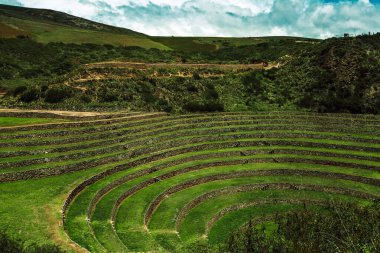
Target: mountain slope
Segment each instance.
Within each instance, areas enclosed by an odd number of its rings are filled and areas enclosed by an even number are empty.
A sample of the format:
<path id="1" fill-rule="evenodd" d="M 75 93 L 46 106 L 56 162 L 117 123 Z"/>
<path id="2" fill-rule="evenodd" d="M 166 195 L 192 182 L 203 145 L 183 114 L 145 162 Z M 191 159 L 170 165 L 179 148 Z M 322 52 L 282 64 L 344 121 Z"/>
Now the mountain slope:
<path id="1" fill-rule="evenodd" d="M 226 49 L 244 46 L 253 46 L 268 43 L 280 44 L 291 47 L 297 47 L 301 43 L 316 43 L 318 40 L 304 38 L 286 37 L 269 37 L 257 38 L 253 37 L 241 38 L 186 37 L 173 37 L 157 36 L 153 37 L 128 29 L 106 25 L 74 16 L 61 12 L 50 10 L 19 7 L 4 5 L 0 4 L 0 38 L 14 38 L 18 36 L 31 38 L 40 43 L 58 42 L 82 44 L 86 43 L 97 44 L 110 44 L 116 46 L 138 46 L 144 48 L 155 48 L 163 50 L 171 50 L 180 51 L 188 53 L 200 52 L 207 53 L 212 53 L 221 49 Z"/>
<path id="2" fill-rule="evenodd" d="M 32 38 L 38 42 L 47 43 L 52 42 L 75 43 L 111 44 L 117 46 L 138 46 L 146 48 L 170 49 L 159 42 L 152 41 L 147 35 L 123 28 L 115 27 L 91 21 L 64 13 L 50 10 L 18 7 L 4 5 L 0 5 L 0 37 L 4 38 L 15 37 L 22 35 L 26 35 Z"/>

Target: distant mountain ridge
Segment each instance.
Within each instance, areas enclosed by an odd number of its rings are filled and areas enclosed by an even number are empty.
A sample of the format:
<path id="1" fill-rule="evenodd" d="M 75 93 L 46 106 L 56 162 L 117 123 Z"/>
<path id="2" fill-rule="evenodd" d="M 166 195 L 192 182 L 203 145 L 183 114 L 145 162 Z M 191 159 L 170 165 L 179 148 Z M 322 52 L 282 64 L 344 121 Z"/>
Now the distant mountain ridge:
<path id="1" fill-rule="evenodd" d="M 57 42 L 81 44 L 87 43 L 100 45 L 107 44 L 118 46 L 138 46 L 144 48 L 154 48 L 162 50 L 170 50 L 171 48 L 157 41 L 153 41 L 149 36 L 132 30 L 103 24 L 53 10 L 18 7 L 0 4 L 0 38 L 4 38 L 27 37 L 41 43 Z"/>
<path id="2" fill-rule="evenodd" d="M 0 4 L 0 38 L 5 38 L 28 37 L 40 43 L 58 42 L 80 44 L 97 44 L 99 45 L 108 44 L 116 46 L 136 46 L 149 49 L 154 48 L 162 50 L 171 50 L 189 52 L 215 52 L 222 48 L 256 45 L 261 43 L 270 42 L 281 40 L 288 40 L 292 43 L 318 41 L 313 39 L 290 37 L 257 37 L 235 38 L 229 37 L 225 38 L 205 37 L 179 37 L 151 36 L 125 28 L 111 26 L 71 15 L 66 13 L 52 10 L 19 7 Z"/>
<path id="3" fill-rule="evenodd" d="M 128 29 L 104 24 L 75 16 L 66 13 L 53 10 L 45 9 L 39 9 L 19 7 L 0 4 L 0 15 L 23 19 L 33 19 L 41 21 L 50 22 L 82 29 L 94 30 L 95 31 L 116 33 L 134 35 L 147 36 L 147 35 Z"/>

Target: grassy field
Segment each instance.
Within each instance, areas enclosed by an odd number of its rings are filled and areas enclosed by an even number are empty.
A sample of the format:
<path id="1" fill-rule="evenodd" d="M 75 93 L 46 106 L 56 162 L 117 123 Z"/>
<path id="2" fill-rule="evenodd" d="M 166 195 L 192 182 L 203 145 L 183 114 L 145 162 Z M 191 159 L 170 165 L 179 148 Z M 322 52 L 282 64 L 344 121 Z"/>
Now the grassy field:
<path id="1" fill-rule="evenodd" d="M 151 37 L 152 39 L 153 40 L 157 42 L 165 45 L 177 51 L 194 52 L 212 52 L 217 50 L 218 46 L 214 43 L 207 42 L 202 40 L 198 38 L 188 37 Z"/>
<path id="2" fill-rule="evenodd" d="M 59 119 L 39 118 L 29 118 L 9 117 L 0 117 L 0 127 L 18 126 L 21 125 L 29 125 L 47 123 L 62 122 L 65 120 Z"/>
<path id="3" fill-rule="evenodd" d="M 14 28 L 10 26 L 3 23 L 0 23 L 0 33 L 2 38 L 14 38 L 18 36 L 26 36 L 29 34 L 21 30 L 17 29 Z"/>
<path id="4" fill-rule="evenodd" d="M 243 37 L 239 38 L 225 37 L 203 37 L 197 38 L 199 43 L 208 44 L 213 44 L 217 46 L 217 48 L 221 48 L 231 46 L 243 46 L 256 45 L 258 44 L 272 42 L 284 40 L 294 41 L 298 43 L 316 43 L 320 40 L 314 39 L 303 38 L 291 37 L 281 36 L 278 36 L 274 37 Z"/>
<path id="5" fill-rule="evenodd" d="M 24 8 L 13 7 L 4 5 L 0 5 L 0 38 L 14 38 L 21 35 L 26 36 L 42 43 L 57 42 L 83 44 L 81 43 L 104 44 L 108 44 L 118 46 L 138 46 L 144 48 L 155 48 L 163 50 L 168 50 L 171 48 L 152 40 L 146 35 L 126 29 L 108 26 L 55 11 Z"/>
<path id="6" fill-rule="evenodd" d="M 170 115 L 163 113 L 126 113 L 78 118 L 67 117 L 54 119 L 6 117 L 0 118 L 0 196 L 2 203 L 0 210 L 0 227 L 28 241 L 41 243 L 50 242 L 61 245 L 69 251 L 114 252 L 181 252 L 187 245 L 200 240 L 215 245 L 227 239 L 230 232 L 238 229 L 246 223 L 249 218 L 260 220 L 276 213 L 299 209 L 306 203 L 317 209 L 332 200 L 365 204 L 371 200 L 380 198 L 380 120 L 379 116 L 363 115 L 299 113 L 294 112 L 254 113 L 229 113 Z M 56 122 L 60 124 L 41 124 Z"/>
<path id="7" fill-rule="evenodd" d="M 7 17 L 7 18 L 2 17 L 0 20 L 4 22 L 0 27 L 15 27 L 21 33 L 28 34 L 38 42 L 45 43 L 53 42 L 72 43 L 83 44 L 81 43 L 108 44 L 118 46 L 137 46 L 145 48 L 155 48 L 163 50 L 169 50 L 169 48 L 148 38 L 149 37 L 136 34 L 120 34 L 111 32 L 97 31 L 87 29 L 75 28 L 67 25 L 63 25 L 50 22 L 33 21 Z M 5 36 L 10 37 L 8 32 Z M 19 35 L 18 33 L 14 33 L 15 36 Z"/>

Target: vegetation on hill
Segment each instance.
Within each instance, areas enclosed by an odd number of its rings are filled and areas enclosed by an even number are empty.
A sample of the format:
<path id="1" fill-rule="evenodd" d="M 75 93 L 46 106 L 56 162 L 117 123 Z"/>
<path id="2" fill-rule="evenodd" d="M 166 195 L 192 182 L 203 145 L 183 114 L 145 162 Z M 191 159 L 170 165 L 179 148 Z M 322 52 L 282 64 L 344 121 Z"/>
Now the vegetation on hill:
<path id="1" fill-rule="evenodd" d="M 372 36 L 361 36 L 354 38 L 329 39 L 307 51 L 304 51 L 295 57 L 278 71 L 276 79 L 277 86 L 286 99 L 290 100 L 300 107 L 325 112 L 377 113 L 380 111 L 380 33 Z"/>
<path id="2" fill-rule="evenodd" d="M 7 96 L 0 102 L 5 106 L 14 106 L 19 107 L 81 109 L 88 110 L 106 108 L 131 108 L 137 110 L 163 110 L 172 112 L 195 111 L 209 111 L 262 110 L 270 108 L 279 108 L 272 98 L 273 90 L 273 71 L 250 71 L 248 67 L 243 71 L 234 72 L 224 68 L 222 64 L 239 64 L 259 63 L 280 58 L 285 53 L 294 54 L 311 44 L 298 44 L 293 47 L 294 41 L 290 40 L 275 40 L 271 43 L 227 48 L 223 48 L 215 52 L 191 52 L 165 51 L 132 47 L 116 47 L 109 45 L 82 44 L 82 45 L 58 43 L 41 44 L 31 39 L 0 39 L 0 50 L 6 52 L 0 56 L 0 64 L 3 68 L 0 78 L 2 89 L 7 90 Z M 125 78 L 125 73 L 117 73 L 118 69 L 101 69 L 111 78 L 96 80 L 89 80 L 80 84 L 82 89 L 78 89 L 78 84 L 71 81 L 77 77 L 86 75 L 87 69 L 83 68 L 83 64 L 113 60 L 147 62 L 166 62 L 175 63 L 173 69 L 163 69 L 159 67 L 148 70 L 152 73 L 157 72 L 159 76 L 148 76 L 147 72 L 132 69 L 133 75 L 129 78 Z M 215 63 L 220 64 L 220 68 L 208 67 L 199 67 L 186 70 L 180 65 L 184 63 Z M 187 76 L 178 75 L 171 78 L 161 78 L 164 73 L 170 74 L 187 71 Z"/>
<path id="3" fill-rule="evenodd" d="M 75 108 L 87 110 L 106 108 L 131 108 L 137 110 L 153 110 L 174 112 L 195 111 L 221 111 L 287 109 L 301 109 L 324 112 L 379 113 L 380 103 L 380 74 L 379 48 L 380 34 L 351 38 L 331 39 L 318 43 L 295 43 L 288 40 L 274 40 L 274 42 L 222 48 L 214 52 L 191 52 L 165 51 L 132 47 L 116 47 L 109 45 L 84 44 L 80 45 L 57 43 L 41 44 L 28 39 L 4 39 L 0 41 L 0 49 L 5 53 L 0 56 L 0 64 L 2 68 L 0 85 L 9 95 L 1 100 L 4 106 L 18 106 L 38 108 Z M 128 73 L 117 68 L 100 68 L 91 72 L 98 79 L 90 79 L 79 84 L 74 82 L 76 77 L 88 75 L 88 70 L 82 64 L 112 60 L 174 63 L 178 66 L 168 70 L 156 67 L 146 71 L 131 69 Z M 279 63 L 279 68 L 233 72 L 223 69 L 223 64 L 238 63 L 242 64 L 268 62 L 274 65 Z M 175 73 L 183 72 L 181 65 L 183 63 L 220 63 L 222 68 L 216 70 L 206 66 L 190 69 L 185 77 Z M 210 86 L 213 94 L 209 94 Z"/>
<path id="4" fill-rule="evenodd" d="M 278 252 L 301 253 L 299 252 L 317 253 L 322 252 L 326 253 L 345 252 L 376 252 L 380 251 L 380 211 L 379 204 L 374 203 L 364 207 L 353 204 L 337 203 L 329 203 L 329 206 L 318 209 L 305 205 L 303 208 L 284 214 L 277 214 L 270 223 L 259 226 L 255 226 L 255 221 L 251 220 L 244 226 L 237 231 L 234 231 L 226 242 L 216 252 L 244 253 L 248 252 L 253 253 Z M 199 245 L 197 249 L 189 252 L 208 252 L 212 251 Z"/>
<path id="5" fill-rule="evenodd" d="M 62 250 L 60 247 L 53 244 L 47 244 L 43 245 L 31 244 L 28 245 L 20 240 L 12 237 L 12 236 L 3 231 L 0 231 L 0 248 L 2 253 L 66 253 L 66 251 Z"/>
<path id="6" fill-rule="evenodd" d="M 125 28 L 121 28 L 107 25 L 88 20 L 57 11 L 45 9 L 39 9 L 29 8 L 0 4 L 0 14 L 9 17 L 46 22 L 65 25 L 74 28 L 86 29 L 98 31 L 102 32 L 121 33 L 125 34 L 147 36 L 145 35 Z"/>
<path id="7" fill-rule="evenodd" d="M 151 37 L 125 29 L 104 25 L 58 12 L 1 5 L 0 10 L 1 23 L 0 27 L 10 39 L 0 39 L 0 95 L 7 94 L 0 101 L 1 106 L 16 107 L 97 110 L 125 108 L 136 110 L 146 110 L 174 112 L 235 111 L 241 110 L 298 109 L 322 112 L 379 113 L 380 103 L 380 34 L 350 38 L 336 38 L 323 41 L 310 39 L 287 37 L 245 38 L 197 38 Z M 144 71 L 137 68 L 124 71 L 117 67 L 92 69 L 90 73 L 84 64 L 100 62 L 111 61 L 171 63 L 177 64 L 170 69 L 157 67 Z M 125 46 L 114 42 L 118 36 L 128 36 L 135 39 L 149 40 L 160 45 L 158 48 L 171 50 L 147 49 L 143 41 L 136 41 L 135 47 Z M 269 68 L 232 71 L 223 69 L 223 64 L 254 64 L 252 63 L 269 64 Z M 180 65 L 191 63 L 212 63 L 222 65 L 218 70 L 207 66 L 187 69 Z M 93 33 L 110 33 L 106 41 L 98 41 Z M 80 31 L 91 36 L 84 39 L 70 33 Z M 39 28 L 50 33 L 38 34 Z"/>

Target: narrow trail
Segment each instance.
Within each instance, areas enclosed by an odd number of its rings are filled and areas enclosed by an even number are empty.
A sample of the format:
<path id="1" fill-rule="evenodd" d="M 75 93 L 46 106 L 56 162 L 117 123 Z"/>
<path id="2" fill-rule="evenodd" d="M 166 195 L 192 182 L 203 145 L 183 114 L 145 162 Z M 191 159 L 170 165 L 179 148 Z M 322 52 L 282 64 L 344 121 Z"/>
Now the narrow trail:
<path id="1" fill-rule="evenodd" d="M 75 83 L 83 83 L 89 81 L 98 81 L 110 79 L 124 80 L 137 77 L 135 73 L 128 73 L 129 69 L 143 71 L 156 70 L 151 74 L 145 74 L 150 77 L 155 78 L 165 78 L 180 77 L 189 78 L 193 77 L 192 71 L 206 69 L 210 71 L 207 73 L 200 74 L 203 78 L 216 77 L 221 77 L 225 75 L 218 72 L 222 71 L 230 71 L 234 72 L 239 71 L 241 72 L 253 70 L 266 70 L 280 67 L 279 63 L 271 63 L 239 64 L 219 64 L 205 63 L 201 64 L 187 63 L 154 63 L 132 62 L 111 61 L 107 62 L 103 62 L 93 63 L 82 65 L 87 72 L 71 81 Z M 125 69 L 125 73 L 114 74 L 110 73 L 99 73 L 99 69 Z M 158 69 L 181 69 L 174 73 L 169 73 L 161 74 L 156 71 Z M 76 86 L 77 89 L 85 90 L 86 87 Z M 212 71 L 218 71 L 215 73 Z"/>
<path id="2" fill-rule="evenodd" d="M 105 62 L 93 63 L 84 65 L 84 67 L 88 69 L 99 68 L 133 68 L 137 69 L 162 68 L 207 68 L 228 69 L 261 69 L 265 67 L 263 63 L 251 64 L 211 64 L 207 63 L 203 64 L 183 63 L 152 63 L 130 62 L 125 62 L 111 61 L 109 62 Z M 264 68 L 273 67 L 274 65 L 270 65 Z"/>

